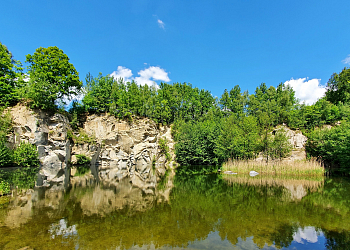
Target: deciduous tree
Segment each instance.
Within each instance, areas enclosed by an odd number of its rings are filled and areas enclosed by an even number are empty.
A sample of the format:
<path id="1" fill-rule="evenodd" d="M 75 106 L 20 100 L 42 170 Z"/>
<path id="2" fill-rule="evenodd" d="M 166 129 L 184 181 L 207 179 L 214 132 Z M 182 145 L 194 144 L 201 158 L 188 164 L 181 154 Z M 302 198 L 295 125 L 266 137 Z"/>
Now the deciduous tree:
<path id="1" fill-rule="evenodd" d="M 43 48 L 41 47 L 37 49 L 33 55 L 26 55 L 26 62 L 29 63 L 28 70 L 30 78 L 28 93 L 28 97 L 32 102 L 32 108 L 52 109 L 56 108 L 55 101 L 65 97 L 69 98 L 73 95 L 77 95 L 82 86 L 82 83 L 79 78 L 79 75 L 74 66 L 69 62 L 69 58 L 62 50 L 55 46 L 53 47 Z"/>

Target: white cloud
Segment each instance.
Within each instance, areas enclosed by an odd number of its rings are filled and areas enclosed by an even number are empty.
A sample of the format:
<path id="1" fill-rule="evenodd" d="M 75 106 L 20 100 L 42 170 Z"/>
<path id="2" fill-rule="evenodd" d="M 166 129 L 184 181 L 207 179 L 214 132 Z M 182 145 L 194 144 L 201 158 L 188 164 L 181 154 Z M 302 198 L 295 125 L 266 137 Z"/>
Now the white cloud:
<path id="1" fill-rule="evenodd" d="M 168 73 L 163 69 L 159 67 L 151 66 L 149 68 L 142 70 L 138 72 L 139 77 L 135 77 L 135 79 L 134 79 L 138 84 L 142 85 L 146 84 L 151 85 L 153 85 L 154 81 L 161 80 L 159 81 L 169 82 L 170 80 L 168 76 Z"/>
<path id="2" fill-rule="evenodd" d="M 131 70 L 127 68 L 122 66 L 118 66 L 118 69 L 111 74 L 110 75 L 116 79 L 123 78 L 125 82 L 134 80 L 137 84 L 141 85 L 145 85 L 146 84 L 151 86 L 158 83 L 154 81 L 158 81 L 169 82 L 170 80 L 168 74 L 165 70 L 159 67 L 151 66 L 145 69 L 138 72 L 139 77 L 132 77 L 133 75 Z"/>
<path id="3" fill-rule="evenodd" d="M 341 61 L 345 64 L 349 64 L 350 66 L 350 54 L 343 60 Z"/>
<path id="4" fill-rule="evenodd" d="M 126 82 L 131 82 L 132 78 L 131 79 L 132 75 L 133 75 L 131 70 L 127 68 L 122 66 L 118 66 L 117 70 L 110 74 L 110 76 L 114 77 L 114 79 L 118 79 L 121 78 Z"/>
<path id="5" fill-rule="evenodd" d="M 157 20 L 158 26 L 164 30 L 165 28 L 165 24 L 162 20 L 158 19 Z"/>
<path id="6" fill-rule="evenodd" d="M 310 80 L 306 78 L 293 79 L 293 78 L 290 80 L 285 82 L 285 85 L 288 85 L 292 87 L 295 92 L 296 98 L 298 98 L 300 101 L 310 105 L 314 103 L 325 94 L 326 90 L 325 86 L 320 85 L 320 79 L 310 79 Z"/>

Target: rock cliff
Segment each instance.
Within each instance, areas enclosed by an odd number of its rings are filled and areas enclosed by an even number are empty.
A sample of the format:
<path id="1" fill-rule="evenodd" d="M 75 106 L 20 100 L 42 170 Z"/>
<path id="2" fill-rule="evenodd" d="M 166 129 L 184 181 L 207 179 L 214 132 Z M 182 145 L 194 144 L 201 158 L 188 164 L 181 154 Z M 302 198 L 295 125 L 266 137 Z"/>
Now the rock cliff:
<path id="1" fill-rule="evenodd" d="M 171 171 L 174 162 L 166 158 L 159 146 L 159 139 L 166 140 L 172 160 L 173 158 L 174 143 L 171 137 L 171 127 L 158 127 L 153 121 L 146 118 L 142 119 L 135 118 L 132 122 L 123 121 L 107 114 L 95 115 L 88 116 L 81 129 L 73 132 L 67 117 L 58 113 L 52 114 L 38 110 L 31 110 L 24 106 L 18 105 L 10 110 L 13 120 L 13 132 L 9 137 L 9 146 L 13 147 L 23 141 L 37 145 L 41 164 L 37 186 L 57 187 L 68 186 L 75 177 L 76 171 L 77 155 L 84 155 L 91 159 L 90 172 L 96 181 L 110 184 L 114 184 L 127 177 L 131 179 L 133 185 L 143 188 L 145 192 L 152 192 L 154 186 L 161 180 L 167 171 Z"/>

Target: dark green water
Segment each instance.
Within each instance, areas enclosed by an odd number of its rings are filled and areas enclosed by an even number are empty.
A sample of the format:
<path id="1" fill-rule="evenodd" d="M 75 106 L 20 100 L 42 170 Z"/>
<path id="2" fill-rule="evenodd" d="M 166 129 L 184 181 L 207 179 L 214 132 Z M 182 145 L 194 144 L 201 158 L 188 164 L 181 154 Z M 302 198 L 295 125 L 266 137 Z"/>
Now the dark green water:
<path id="1" fill-rule="evenodd" d="M 149 194 L 133 186 L 126 180 L 115 187 L 105 187 L 90 185 L 86 187 L 74 187 L 69 191 L 36 191 L 24 197 L 18 197 L 7 204 L 0 205 L 0 249 L 17 249 L 28 246 L 32 249 L 350 249 L 350 183 L 348 179 L 325 179 L 321 178 L 298 179 L 228 176 L 214 175 L 177 175 L 173 181 L 173 187 L 164 187 Z"/>

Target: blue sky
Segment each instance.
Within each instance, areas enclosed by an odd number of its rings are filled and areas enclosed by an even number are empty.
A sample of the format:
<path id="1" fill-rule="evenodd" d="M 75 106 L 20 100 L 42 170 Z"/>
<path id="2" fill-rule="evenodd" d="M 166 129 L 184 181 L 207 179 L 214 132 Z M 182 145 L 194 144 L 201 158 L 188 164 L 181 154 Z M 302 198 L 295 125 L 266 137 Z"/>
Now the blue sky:
<path id="1" fill-rule="evenodd" d="M 89 71 L 96 77 L 100 71 L 103 75 L 112 74 L 129 79 L 134 79 L 143 84 L 154 81 L 188 82 L 197 87 L 207 89 L 215 96 L 221 96 L 225 88 L 229 90 L 238 84 L 243 89 L 253 93 L 256 87 L 264 82 L 269 86 L 288 81 L 295 89 L 299 98 L 310 103 L 323 94 L 324 90 L 321 85 L 325 85 L 332 74 L 350 66 L 350 38 L 350 5 L 348 1 L 300 0 L 289 1 L 261 0 L 218 0 L 214 1 L 152 0 L 107 1 L 77 0 L 44 1 L 38 0 L 2 1 L 2 12 L 0 16 L 0 41 L 7 46 L 13 54 L 14 58 L 24 62 L 26 54 L 33 54 L 38 47 L 57 46 L 67 54 L 83 80 Z"/>

